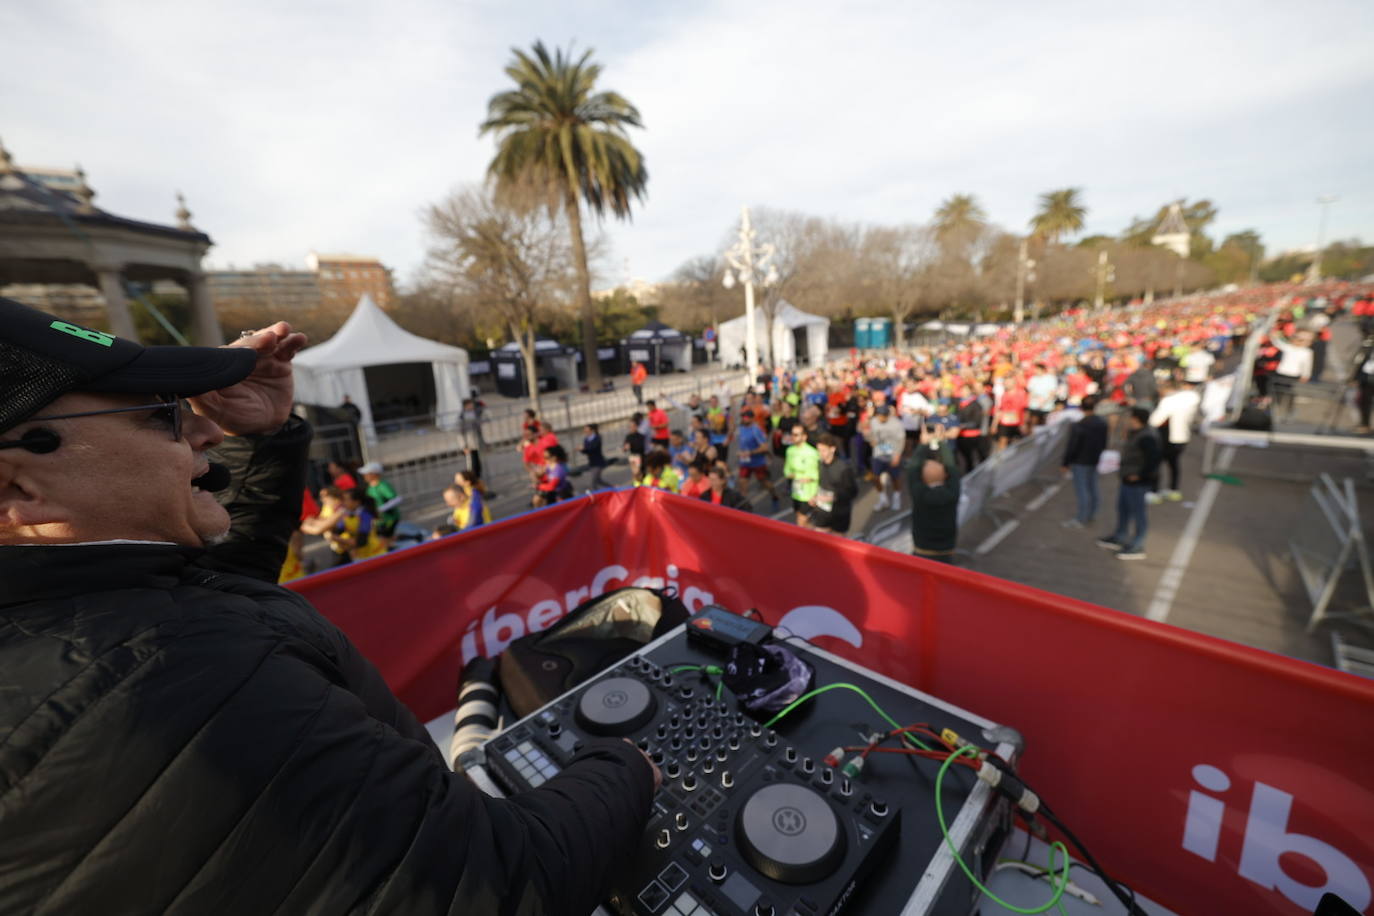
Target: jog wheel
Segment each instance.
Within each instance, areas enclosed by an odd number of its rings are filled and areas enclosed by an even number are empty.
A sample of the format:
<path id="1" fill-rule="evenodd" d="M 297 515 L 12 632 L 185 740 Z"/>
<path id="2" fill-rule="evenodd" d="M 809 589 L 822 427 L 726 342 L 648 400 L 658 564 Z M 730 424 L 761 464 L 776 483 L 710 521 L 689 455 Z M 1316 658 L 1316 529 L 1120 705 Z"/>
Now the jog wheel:
<path id="1" fill-rule="evenodd" d="M 807 884 L 821 881 L 833 873 L 843 860 L 846 849 L 846 835 L 834 810 L 822 795 L 808 787 L 776 782 L 754 792 L 740 809 L 736 819 L 737 840 L 744 856 L 751 866 L 766 877 L 788 884 Z"/>
<path id="2" fill-rule="evenodd" d="M 650 722 L 656 710 L 656 700 L 646 685 L 638 679 L 627 677 L 611 677 L 598 682 L 586 690 L 578 701 L 575 716 L 577 723 L 590 733 L 606 736 L 626 736 Z"/>

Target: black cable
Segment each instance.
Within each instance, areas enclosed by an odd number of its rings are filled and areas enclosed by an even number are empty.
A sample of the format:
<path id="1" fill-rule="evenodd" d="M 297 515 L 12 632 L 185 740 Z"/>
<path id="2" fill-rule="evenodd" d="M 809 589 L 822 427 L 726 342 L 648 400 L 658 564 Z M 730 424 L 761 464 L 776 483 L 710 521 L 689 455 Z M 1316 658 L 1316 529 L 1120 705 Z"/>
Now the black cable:
<path id="1" fill-rule="evenodd" d="M 1087 861 L 1088 865 L 1105 883 L 1126 909 L 1131 916 L 1149 916 L 1138 904 L 1133 890 L 1115 879 L 1111 878 L 1078 838 L 1064 825 L 1042 801 L 1040 813 L 1077 847 Z M 1122 893 L 1123 888 L 1130 894 Z"/>
<path id="2" fill-rule="evenodd" d="M 1138 904 L 1134 890 L 1109 876 L 1082 842 L 1072 833 L 1054 813 L 1043 797 L 1006 763 L 994 754 L 988 754 L 985 760 L 1005 773 L 1019 780 L 1020 784 L 1040 798 L 1039 813 L 1054 826 L 1079 850 L 1093 872 L 1098 875 L 1122 904 L 1131 916 L 1149 916 Z"/>

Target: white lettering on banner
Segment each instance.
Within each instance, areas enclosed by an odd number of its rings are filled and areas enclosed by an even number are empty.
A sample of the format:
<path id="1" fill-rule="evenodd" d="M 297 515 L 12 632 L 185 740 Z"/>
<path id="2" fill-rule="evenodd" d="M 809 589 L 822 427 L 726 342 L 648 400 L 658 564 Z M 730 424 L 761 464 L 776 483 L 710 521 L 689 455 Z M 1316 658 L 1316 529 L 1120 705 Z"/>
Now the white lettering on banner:
<path id="1" fill-rule="evenodd" d="M 810 640 L 818 636 L 829 636 L 845 641 L 857 648 L 863 645 L 863 636 L 856 626 L 837 610 L 826 606 L 799 606 L 787 612 L 777 624 L 792 634 Z"/>
<path id="2" fill-rule="evenodd" d="M 1267 890 L 1277 890 L 1296 905 L 1310 911 L 1315 909 L 1322 895 L 1328 891 L 1336 893 L 1357 910 L 1362 911 L 1370 904 L 1372 895 L 1369 882 L 1359 867 L 1349 856 L 1327 843 L 1314 837 L 1289 831 L 1288 824 L 1294 796 L 1258 780 L 1254 785 L 1243 839 L 1238 871 L 1241 876 Z M 1190 793 L 1182 845 L 1186 850 L 1215 863 L 1225 805 L 1222 800 L 1195 790 Z M 1294 880 L 1284 872 L 1279 859 L 1285 853 L 1294 853 L 1316 864 L 1324 874 L 1324 884 L 1315 887 Z M 1231 788 L 1230 778 L 1218 768 L 1205 764 L 1194 767 L 1192 774 L 1198 785 L 1213 792 L 1224 793 Z"/>
<path id="3" fill-rule="evenodd" d="M 1226 805 L 1221 800 L 1193 790 L 1190 794 L 1183 844 L 1185 849 L 1209 861 L 1215 860 Z M 1217 768 L 1201 763 L 1192 770 L 1195 781 L 1204 788 L 1216 792 L 1226 792 L 1230 787 L 1230 781 L 1226 774 Z"/>
<path id="4" fill-rule="evenodd" d="M 694 585 L 683 586 L 679 581 L 680 571 L 675 564 L 667 564 L 665 577 L 648 574 L 633 576 L 624 566 L 613 564 L 600 569 L 593 577 L 590 585 L 564 589 L 561 602 L 553 596 L 533 602 L 529 607 L 498 612 L 498 605 L 493 605 L 467 625 L 459 643 L 463 665 L 480 655 L 492 658 L 521 636 L 546 630 L 583 602 L 625 584 L 634 586 L 677 591 L 690 614 L 716 602 L 715 593 Z M 821 636 L 831 636 L 860 649 L 864 641 L 862 632 L 840 612 L 828 606 L 804 605 L 787 610 L 777 625 L 792 634 L 809 640 Z"/>
<path id="5" fill-rule="evenodd" d="M 680 587 L 678 566 L 670 563 L 666 568 L 666 576 L 641 575 L 632 581 L 630 571 L 617 563 L 601 568 L 593 577 L 590 586 L 583 585 L 565 590 L 561 604 L 555 596 L 537 601 L 524 612 L 513 610 L 498 614 L 496 604 L 488 608 L 483 614 L 469 622 L 459 643 L 463 665 L 480 655 L 491 657 L 497 655 L 512 642 L 528 633 L 536 633 L 547 629 L 583 602 L 625 584 L 641 587 L 680 590 L 684 604 L 691 614 L 716 601 L 713 592 L 694 586 Z"/>

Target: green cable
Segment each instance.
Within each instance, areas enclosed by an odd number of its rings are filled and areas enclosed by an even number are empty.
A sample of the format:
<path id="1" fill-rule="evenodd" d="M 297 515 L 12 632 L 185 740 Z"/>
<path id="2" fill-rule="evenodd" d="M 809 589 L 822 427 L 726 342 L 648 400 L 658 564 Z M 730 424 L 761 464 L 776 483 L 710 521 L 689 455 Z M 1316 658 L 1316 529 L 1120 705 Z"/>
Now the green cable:
<path id="1" fill-rule="evenodd" d="M 1054 851 L 1050 848 L 1050 863 L 1048 869 L 1027 861 L 1014 859 L 998 859 L 996 863 L 1000 866 L 1005 863 L 1025 866 L 1038 870 L 1033 876 L 1037 881 L 1042 878 L 1047 879 L 1053 888 Z M 1056 906 L 1061 916 L 1068 916 L 1063 907 L 1062 898 Z"/>
<path id="2" fill-rule="evenodd" d="M 935 803 L 937 818 L 945 842 L 955 861 L 966 876 L 983 895 L 1008 910 L 1022 914 L 1036 914 L 1043 913 L 1058 906 L 1063 913 L 1060 902 L 1068 885 L 1071 860 L 1066 845 L 1057 839 L 1050 847 L 1050 870 L 1052 874 L 1055 867 L 1055 852 L 1062 852 L 1064 856 L 1064 865 L 1059 884 L 1055 886 L 1055 893 L 1045 904 L 1033 909 L 1022 908 L 1002 900 L 981 883 L 966 864 L 950 836 L 942 805 L 942 785 L 946 774 L 956 759 L 967 754 L 977 753 L 978 749 L 972 746 L 965 746 L 950 754 L 942 763 L 936 777 L 935 786 Z"/>
<path id="3" fill-rule="evenodd" d="M 715 697 L 716 701 L 720 702 L 722 695 L 722 690 L 724 686 L 723 678 L 717 682 Z"/>
<path id="4" fill-rule="evenodd" d="M 875 711 L 895 729 L 899 729 L 903 727 L 890 716 L 861 688 L 855 685 L 846 683 L 834 683 L 811 691 L 789 704 L 764 724 L 764 728 L 770 728 L 782 718 L 804 702 L 816 696 L 834 689 L 844 688 L 856 692 L 864 698 Z M 933 750 L 931 747 L 910 735 L 903 735 L 909 742 L 924 750 Z"/>

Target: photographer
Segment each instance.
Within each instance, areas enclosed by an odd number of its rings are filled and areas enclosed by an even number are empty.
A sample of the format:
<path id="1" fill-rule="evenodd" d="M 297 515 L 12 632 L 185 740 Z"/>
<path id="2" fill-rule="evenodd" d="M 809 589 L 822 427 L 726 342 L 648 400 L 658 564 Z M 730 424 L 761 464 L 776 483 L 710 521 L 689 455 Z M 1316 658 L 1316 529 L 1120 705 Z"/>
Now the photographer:
<path id="1" fill-rule="evenodd" d="M 958 507 L 960 496 L 960 475 L 955 462 L 952 448 L 946 438 L 943 426 L 927 426 L 920 434 L 919 445 L 906 466 L 908 486 L 912 501 L 913 555 L 952 564 L 954 559 L 958 525 Z"/>

